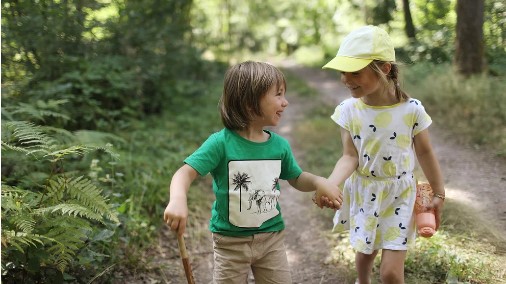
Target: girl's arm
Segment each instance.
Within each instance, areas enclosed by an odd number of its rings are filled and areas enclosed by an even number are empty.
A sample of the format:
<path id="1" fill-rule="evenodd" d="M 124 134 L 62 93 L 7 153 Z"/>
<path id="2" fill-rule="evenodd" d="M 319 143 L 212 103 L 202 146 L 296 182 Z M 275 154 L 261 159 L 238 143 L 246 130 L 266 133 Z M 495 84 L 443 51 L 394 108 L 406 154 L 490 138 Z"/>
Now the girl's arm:
<path id="1" fill-rule="evenodd" d="M 356 148 L 353 142 L 350 132 L 345 129 L 341 127 L 340 129 L 343 148 L 343 154 L 341 158 L 337 162 L 335 166 L 333 171 L 329 177 L 329 179 L 333 184 L 338 186 L 344 182 L 356 169 L 358 165 L 358 153 Z"/>
<path id="2" fill-rule="evenodd" d="M 327 206 L 334 208 L 339 209 L 342 203 L 342 194 L 337 186 L 330 183 L 328 179 L 307 172 L 303 172 L 297 178 L 289 180 L 288 181 L 291 186 L 300 191 L 305 192 L 316 191 L 316 201 L 318 206 L 322 208 L 323 206 L 320 200 L 324 196 L 327 198 L 328 202 Z"/>
<path id="3" fill-rule="evenodd" d="M 439 164 L 433 151 L 428 130 L 427 128 L 419 133 L 414 138 L 414 145 L 418 161 L 426 178 L 431 186 L 434 193 L 440 195 L 444 198 L 445 194 L 444 184 L 442 175 Z M 444 199 L 435 197 L 427 208 L 428 210 L 433 209 L 435 210 L 436 222 L 436 230 L 439 228 L 441 217 Z"/>
<path id="4" fill-rule="evenodd" d="M 198 176 L 198 172 L 189 165 L 186 164 L 179 168 L 173 176 L 170 185 L 170 197 L 169 202 L 164 212 L 164 220 L 172 230 L 177 231 L 178 235 L 184 234 L 188 216 L 187 197 L 187 193 L 191 184 Z"/>

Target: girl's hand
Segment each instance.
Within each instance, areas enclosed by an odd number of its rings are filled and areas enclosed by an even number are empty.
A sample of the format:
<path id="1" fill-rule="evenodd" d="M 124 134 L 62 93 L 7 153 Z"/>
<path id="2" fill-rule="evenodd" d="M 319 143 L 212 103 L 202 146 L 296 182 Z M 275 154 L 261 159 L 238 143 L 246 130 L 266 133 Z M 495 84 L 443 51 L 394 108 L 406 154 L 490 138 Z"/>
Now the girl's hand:
<path id="1" fill-rule="evenodd" d="M 443 207 L 444 203 L 444 199 L 434 196 L 431 202 L 426 208 L 427 211 L 434 210 L 435 217 L 436 221 L 436 226 L 435 230 L 437 231 L 440 225 L 442 214 Z"/>
<path id="2" fill-rule="evenodd" d="M 338 186 L 333 184 L 327 179 L 321 177 L 321 182 L 318 184 L 313 200 L 320 208 L 327 207 L 333 209 L 340 209 L 342 202 L 343 198 L 342 193 Z"/>
<path id="3" fill-rule="evenodd" d="M 164 220 L 167 225 L 174 231 L 179 235 L 183 235 L 185 231 L 188 214 L 187 204 L 186 200 L 171 200 L 167 206 L 164 212 Z"/>
<path id="4" fill-rule="evenodd" d="M 325 196 L 322 196 L 320 200 L 321 207 L 320 208 L 326 207 L 331 209 L 338 210 L 340 209 L 341 205 L 340 203 L 339 206 L 334 206 L 336 205 L 332 202 L 331 202 L 329 198 Z M 316 194 L 314 194 L 312 199 L 315 204 L 317 205 L 316 198 Z"/>

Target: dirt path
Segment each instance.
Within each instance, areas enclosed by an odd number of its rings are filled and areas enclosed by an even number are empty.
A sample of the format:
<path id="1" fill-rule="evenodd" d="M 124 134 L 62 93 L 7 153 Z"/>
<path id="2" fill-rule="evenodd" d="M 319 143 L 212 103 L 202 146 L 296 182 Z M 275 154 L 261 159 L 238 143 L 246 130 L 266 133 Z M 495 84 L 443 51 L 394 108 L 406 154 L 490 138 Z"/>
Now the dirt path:
<path id="1" fill-rule="evenodd" d="M 446 137 L 443 131 L 431 127 L 432 142 L 444 174 L 448 198 L 459 202 L 464 206 L 473 206 L 484 219 L 495 224 L 496 228 L 504 235 L 506 231 L 506 163 L 482 151 L 462 146 Z M 294 283 L 308 284 L 317 283 L 353 283 L 346 279 L 349 271 L 326 263 L 330 246 L 323 235 L 331 229 L 331 221 L 318 216 L 310 199 L 312 194 L 297 192 L 284 181 L 281 185 L 283 190 L 280 200 L 282 211 L 286 224 L 286 245 Z M 307 81 L 308 85 L 319 91 L 324 102 L 333 106 L 348 96 L 347 90 L 339 83 L 337 74 L 328 71 L 306 68 L 284 62 L 282 67 Z M 154 256 L 153 264 L 161 266 L 157 274 L 161 274 L 163 279 L 147 276 L 137 283 L 186 283 L 182 270 L 176 242 L 173 235 L 168 232 L 160 239 L 158 255 Z M 209 233 L 202 237 L 201 243 L 187 243 L 195 275 L 196 283 L 212 283 L 212 243 Z M 274 130 L 290 140 L 292 127 L 300 120 L 304 118 L 304 111 L 311 103 L 288 93 L 290 102 L 281 125 Z M 293 150 L 298 156 L 298 149 Z"/>

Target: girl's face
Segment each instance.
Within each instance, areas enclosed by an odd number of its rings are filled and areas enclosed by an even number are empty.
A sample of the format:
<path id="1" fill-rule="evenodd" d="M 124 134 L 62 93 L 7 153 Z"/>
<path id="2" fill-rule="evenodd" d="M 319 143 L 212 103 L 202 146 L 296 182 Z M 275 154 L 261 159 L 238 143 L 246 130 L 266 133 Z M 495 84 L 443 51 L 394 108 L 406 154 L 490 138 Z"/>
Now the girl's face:
<path id="1" fill-rule="evenodd" d="M 382 90 L 379 77 L 371 67 L 368 66 L 356 72 L 341 72 L 341 80 L 345 85 L 351 91 L 351 95 L 355 98 L 360 98 L 365 97 L 379 93 Z"/>
<path id="2" fill-rule="evenodd" d="M 285 96 L 285 89 L 284 85 L 276 86 L 274 84 L 260 100 L 260 108 L 263 115 L 254 120 L 262 126 L 276 126 L 279 124 L 282 114 L 284 110 L 289 104 Z"/>

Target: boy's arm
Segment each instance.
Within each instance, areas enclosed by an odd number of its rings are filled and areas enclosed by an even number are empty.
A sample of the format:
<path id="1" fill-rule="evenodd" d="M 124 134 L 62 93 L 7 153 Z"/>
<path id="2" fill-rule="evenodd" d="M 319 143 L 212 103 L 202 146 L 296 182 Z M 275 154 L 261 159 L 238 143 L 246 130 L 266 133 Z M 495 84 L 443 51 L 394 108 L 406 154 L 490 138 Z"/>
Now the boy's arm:
<path id="1" fill-rule="evenodd" d="M 169 202 L 164 212 L 164 220 L 169 227 L 180 235 L 184 234 L 188 216 L 187 197 L 187 193 L 191 184 L 197 177 L 199 175 L 197 171 L 190 166 L 186 164 L 179 168 L 173 176 L 170 185 L 170 197 Z"/>
<path id="2" fill-rule="evenodd" d="M 414 146 L 418 161 L 426 178 L 431 186 L 434 193 L 440 195 L 444 198 L 445 194 L 444 183 L 438 160 L 437 160 L 432 148 L 430 141 L 430 137 L 428 129 L 424 129 L 414 137 Z M 436 214 L 436 231 L 439 226 L 440 225 L 442 209 L 444 200 L 440 198 L 433 198 L 431 205 L 427 206 L 428 210 L 434 209 Z"/>
<path id="3" fill-rule="evenodd" d="M 356 169 L 358 165 L 358 154 L 355 146 L 352 139 L 350 132 L 345 129 L 341 127 L 340 129 L 343 148 L 343 153 L 341 158 L 337 162 L 335 166 L 333 171 L 329 177 L 329 180 L 334 184 L 338 186 L 344 182 Z"/>
<path id="4" fill-rule="evenodd" d="M 288 180 L 289 184 L 296 189 L 303 192 L 307 192 L 316 191 L 316 201 L 317 205 L 321 208 L 323 207 L 321 199 L 325 196 L 329 200 L 327 205 L 332 204 L 331 208 L 340 208 L 342 201 L 342 194 L 337 186 L 330 183 L 328 179 L 307 172 L 303 172 L 298 177 L 294 179 Z"/>

